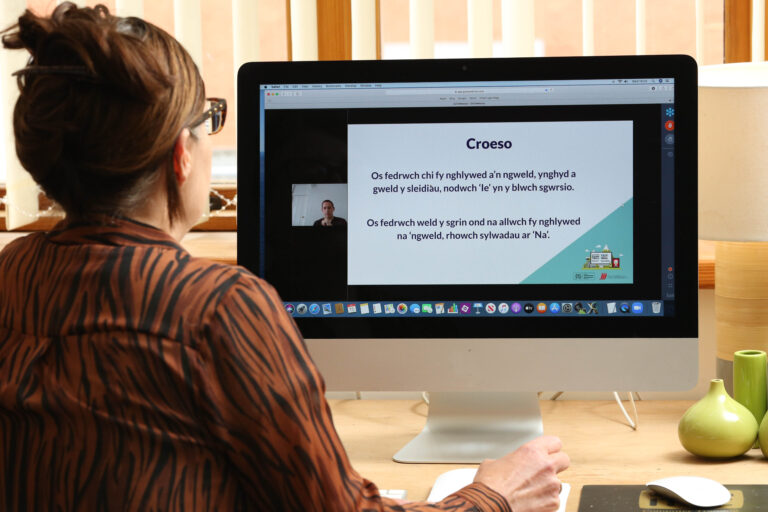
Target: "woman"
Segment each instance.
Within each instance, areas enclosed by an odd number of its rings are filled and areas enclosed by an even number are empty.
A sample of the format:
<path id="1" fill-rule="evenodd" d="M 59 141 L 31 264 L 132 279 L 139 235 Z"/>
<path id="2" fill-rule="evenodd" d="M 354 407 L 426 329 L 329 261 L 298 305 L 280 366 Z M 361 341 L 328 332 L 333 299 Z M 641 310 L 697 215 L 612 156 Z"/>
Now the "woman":
<path id="1" fill-rule="evenodd" d="M 67 218 L 48 233 L 36 233 L 11 243 L 0 255 L 0 505 L 5 510 L 442 510 L 556 510 L 559 484 L 556 474 L 569 464 L 556 438 L 540 438 L 507 457 L 480 465 L 476 482 L 438 504 L 396 502 L 380 498 L 376 487 L 354 472 L 334 429 L 321 377 L 310 359 L 300 335 L 272 287 L 243 269 L 193 258 L 177 243 L 201 215 L 210 182 L 211 146 L 206 134 L 216 133 L 226 118 L 226 101 L 206 101 L 202 79 L 188 53 L 167 33 L 139 19 L 112 17 L 104 7 L 80 8 L 65 2 L 47 19 L 26 11 L 3 37 L 4 47 L 30 51 L 29 65 L 17 73 L 21 93 L 14 112 L 15 147 L 22 163 L 49 196 L 64 208 Z"/>

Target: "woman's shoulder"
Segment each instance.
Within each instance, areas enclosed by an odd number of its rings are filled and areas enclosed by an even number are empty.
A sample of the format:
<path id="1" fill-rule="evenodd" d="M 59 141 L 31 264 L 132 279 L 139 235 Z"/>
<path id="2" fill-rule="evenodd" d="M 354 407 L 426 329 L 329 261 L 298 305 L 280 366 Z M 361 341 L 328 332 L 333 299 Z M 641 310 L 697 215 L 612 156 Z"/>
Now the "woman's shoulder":
<path id="1" fill-rule="evenodd" d="M 10 256 L 29 251 L 44 242 L 46 235 L 42 232 L 34 232 L 22 236 L 12 233 L 1 233 L 4 235 L 11 235 L 7 237 L 0 238 L 0 259 L 6 258 Z"/>
<path id="2" fill-rule="evenodd" d="M 196 277 L 190 280 L 185 292 L 183 301 L 193 306 L 185 315 L 190 323 L 190 327 L 196 325 L 204 330 L 207 336 L 215 336 L 222 333 L 244 332 L 251 333 L 248 337 L 260 337 L 257 333 L 265 330 L 273 333 L 279 330 L 292 333 L 296 329 L 286 312 L 281 299 L 273 286 L 243 267 L 202 260 L 196 260 L 190 263 L 201 267 L 202 272 L 192 272 Z M 268 337 L 275 343 L 274 337 Z"/>
<path id="3" fill-rule="evenodd" d="M 270 284 L 247 269 L 241 266 L 215 262 L 207 259 L 191 257 L 184 272 L 187 276 L 191 290 L 207 290 L 210 295 L 209 302 L 219 303 L 225 300 L 240 300 L 249 302 L 258 301 L 274 302 L 279 299 L 275 290 Z"/>

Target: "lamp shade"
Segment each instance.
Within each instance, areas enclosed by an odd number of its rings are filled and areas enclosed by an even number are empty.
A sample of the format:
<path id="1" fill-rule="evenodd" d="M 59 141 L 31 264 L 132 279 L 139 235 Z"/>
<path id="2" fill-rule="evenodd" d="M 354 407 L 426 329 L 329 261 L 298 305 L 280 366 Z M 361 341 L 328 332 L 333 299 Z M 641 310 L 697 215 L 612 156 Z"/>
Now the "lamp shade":
<path id="1" fill-rule="evenodd" d="M 699 238 L 709 240 L 732 241 L 768 241 L 768 62 L 755 62 L 700 67 L 699 75 Z"/>

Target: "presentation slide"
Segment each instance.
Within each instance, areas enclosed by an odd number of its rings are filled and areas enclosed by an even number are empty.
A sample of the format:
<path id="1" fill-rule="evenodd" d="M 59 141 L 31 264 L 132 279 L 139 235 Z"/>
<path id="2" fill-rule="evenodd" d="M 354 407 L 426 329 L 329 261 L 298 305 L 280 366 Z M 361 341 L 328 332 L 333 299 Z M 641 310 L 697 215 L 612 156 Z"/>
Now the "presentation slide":
<path id="1" fill-rule="evenodd" d="M 632 282 L 633 230 L 633 122 L 621 121 L 383 124 L 349 124 L 348 129 L 348 285 L 486 284 Z"/>

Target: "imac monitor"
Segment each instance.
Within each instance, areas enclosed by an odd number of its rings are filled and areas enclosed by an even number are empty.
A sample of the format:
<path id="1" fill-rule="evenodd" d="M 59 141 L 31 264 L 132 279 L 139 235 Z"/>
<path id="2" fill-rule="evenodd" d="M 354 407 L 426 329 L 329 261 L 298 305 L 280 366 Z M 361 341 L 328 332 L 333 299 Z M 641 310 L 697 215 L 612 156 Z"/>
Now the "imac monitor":
<path id="1" fill-rule="evenodd" d="M 238 262 L 273 284 L 302 332 L 330 390 L 429 391 L 430 401 L 426 430 L 394 457 L 405 462 L 475 462 L 504 454 L 542 431 L 537 390 L 681 390 L 695 386 L 698 372 L 697 311 L 697 91 L 695 62 L 685 55 L 620 57 L 249 63 L 240 68 L 238 79 Z"/>

